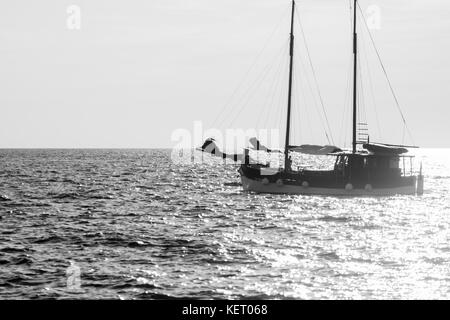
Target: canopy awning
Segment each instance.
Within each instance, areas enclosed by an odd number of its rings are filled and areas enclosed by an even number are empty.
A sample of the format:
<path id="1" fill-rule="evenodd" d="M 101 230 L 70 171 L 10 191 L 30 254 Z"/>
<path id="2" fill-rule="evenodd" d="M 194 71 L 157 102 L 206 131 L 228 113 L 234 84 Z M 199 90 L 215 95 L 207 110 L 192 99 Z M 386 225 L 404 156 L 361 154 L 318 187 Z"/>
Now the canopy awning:
<path id="1" fill-rule="evenodd" d="M 405 148 L 400 146 L 392 146 L 376 143 L 367 143 L 362 145 L 364 149 L 365 149 L 374 154 L 394 155 L 398 155 L 409 152 L 407 151 L 409 150 Z"/>
<path id="2" fill-rule="evenodd" d="M 343 150 L 335 146 L 329 145 L 322 146 L 320 145 L 314 145 L 304 144 L 306 145 L 294 146 L 290 146 L 289 150 L 295 152 L 304 153 L 302 154 L 321 155 L 326 155 L 334 153 L 340 152 Z"/>

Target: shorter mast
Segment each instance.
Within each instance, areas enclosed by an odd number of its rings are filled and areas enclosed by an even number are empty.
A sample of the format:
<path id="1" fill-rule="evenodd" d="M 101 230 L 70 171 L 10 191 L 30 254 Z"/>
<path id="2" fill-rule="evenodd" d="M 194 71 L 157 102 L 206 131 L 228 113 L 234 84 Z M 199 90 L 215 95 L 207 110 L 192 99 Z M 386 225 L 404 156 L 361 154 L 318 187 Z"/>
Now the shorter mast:
<path id="1" fill-rule="evenodd" d="M 290 135 L 290 124 L 291 108 L 292 86 L 292 76 L 293 64 L 294 42 L 294 18 L 295 0 L 293 0 L 292 3 L 291 24 L 290 39 L 290 56 L 289 79 L 289 86 L 288 97 L 287 116 L 286 133 L 285 144 L 285 150 L 284 154 L 285 158 L 285 171 L 289 171 L 291 168 L 291 163 L 289 157 L 289 149 L 290 141 L 289 143 Z"/>

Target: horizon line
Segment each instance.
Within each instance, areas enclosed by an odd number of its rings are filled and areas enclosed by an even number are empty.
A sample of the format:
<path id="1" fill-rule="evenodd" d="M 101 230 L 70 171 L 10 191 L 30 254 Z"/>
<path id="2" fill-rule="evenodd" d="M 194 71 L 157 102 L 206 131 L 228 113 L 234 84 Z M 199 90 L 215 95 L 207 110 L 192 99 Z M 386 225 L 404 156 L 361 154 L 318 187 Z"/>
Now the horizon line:
<path id="1" fill-rule="evenodd" d="M 124 150 L 148 149 L 148 150 L 153 149 L 190 149 L 188 148 L 181 148 L 165 147 L 160 146 L 156 147 L 0 147 L 0 150 L 81 150 L 85 149 L 90 150 L 98 149 L 109 150 L 120 150 L 118 149 Z M 438 147 L 419 147 L 413 149 L 449 149 L 450 149 L 450 146 L 446 146 Z M 192 147 L 193 150 L 197 147 Z M 412 149 L 414 148 L 410 148 L 408 149 Z"/>

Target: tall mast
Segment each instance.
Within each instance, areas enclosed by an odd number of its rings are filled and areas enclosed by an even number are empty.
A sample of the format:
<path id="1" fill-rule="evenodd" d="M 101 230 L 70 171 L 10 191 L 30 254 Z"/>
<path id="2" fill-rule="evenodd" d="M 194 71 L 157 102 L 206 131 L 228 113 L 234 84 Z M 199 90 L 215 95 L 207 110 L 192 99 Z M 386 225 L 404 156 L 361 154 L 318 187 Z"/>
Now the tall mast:
<path id="1" fill-rule="evenodd" d="M 294 18 L 295 0 L 293 0 L 292 3 L 291 24 L 290 39 L 290 56 L 289 79 L 289 86 L 288 97 L 287 116 L 286 133 L 285 144 L 285 171 L 291 170 L 291 164 L 289 158 L 289 149 L 290 141 L 289 143 L 290 133 L 290 121 L 291 107 L 292 85 L 292 75 L 293 65 L 294 43 Z"/>
<path id="2" fill-rule="evenodd" d="M 356 154 L 356 142 L 357 144 L 356 137 L 357 115 L 357 44 L 356 21 L 356 12 L 357 0 L 354 0 L 354 6 L 353 29 L 353 53 L 354 57 L 353 88 L 353 133 L 352 152 Z"/>

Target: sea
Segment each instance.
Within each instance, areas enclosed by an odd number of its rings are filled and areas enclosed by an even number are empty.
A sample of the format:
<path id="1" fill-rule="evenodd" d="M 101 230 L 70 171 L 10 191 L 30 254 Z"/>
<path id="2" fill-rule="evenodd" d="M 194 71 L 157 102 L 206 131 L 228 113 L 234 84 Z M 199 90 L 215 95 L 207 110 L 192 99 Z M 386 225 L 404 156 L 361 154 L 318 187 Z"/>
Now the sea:
<path id="1" fill-rule="evenodd" d="M 173 150 L 163 149 L 1 149 L 0 154 L 0 299 L 362 299 L 450 299 L 450 149 L 420 149 L 416 162 L 421 160 L 425 179 L 423 196 L 342 197 L 260 194 L 244 192 L 239 183 L 238 167 L 218 159 L 209 161 L 174 161 Z"/>

